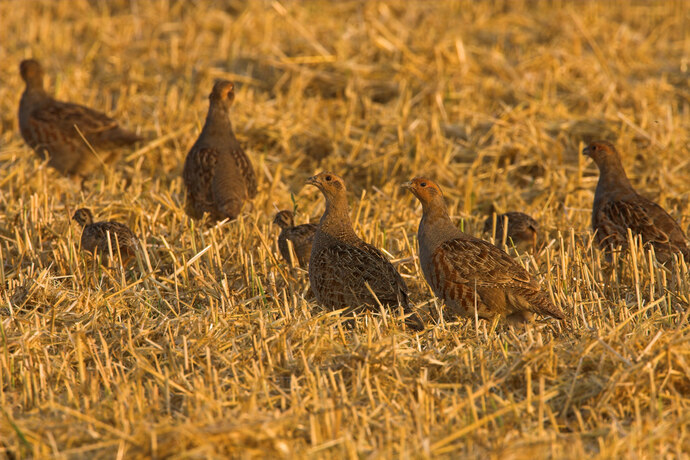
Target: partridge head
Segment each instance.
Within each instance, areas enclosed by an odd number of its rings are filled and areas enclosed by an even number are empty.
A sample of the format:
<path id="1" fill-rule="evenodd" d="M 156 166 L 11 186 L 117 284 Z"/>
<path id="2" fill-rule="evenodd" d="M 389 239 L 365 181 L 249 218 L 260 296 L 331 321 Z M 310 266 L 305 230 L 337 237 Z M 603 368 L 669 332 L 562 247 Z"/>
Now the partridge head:
<path id="1" fill-rule="evenodd" d="M 292 211 L 286 210 L 278 211 L 274 217 L 273 224 L 283 229 L 295 226 L 294 225 L 294 215 Z"/>

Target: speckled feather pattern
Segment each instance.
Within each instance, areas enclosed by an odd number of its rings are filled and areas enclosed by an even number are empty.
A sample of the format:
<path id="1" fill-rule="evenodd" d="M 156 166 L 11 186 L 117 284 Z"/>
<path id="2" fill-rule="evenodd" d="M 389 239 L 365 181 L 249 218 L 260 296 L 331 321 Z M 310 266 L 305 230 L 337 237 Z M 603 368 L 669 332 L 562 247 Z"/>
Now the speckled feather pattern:
<path id="1" fill-rule="evenodd" d="M 378 249 L 361 241 L 344 241 L 325 234 L 321 234 L 317 232 L 310 260 L 310 281 L 318 302 L 328 308 L 337 309 L 362 305 L 374 306 L 378 305 L 373 293 L 381 304 L 387 306 L 394 306 L 400 303 L 405 308 L 409 308 L 406 285 L 396 270 Z"/>
<path id="2" fill-rule="evenodd" d="M 280 252 L 285 261 L 290 261 L 290 249 L 289 251 L 288 241 L 292 244 L 294 252 L 298 260 L 299 265 L 303 268 L 307 268 L 309 263 L 314 236 L 317 229 L 317 225 L 312 223 L 293 226 L 282 229 L 278 239 L 278 244 Z"/>
<path id="3" fill-rule="evenodd" d="M 89 210 L 85 208 L 81 208 L 75 212 L 74 219 L 82 226 L 81 245 L 82 250 L 97 254 L 109 258 L 111 249 L 113 254 L 117 257 L 118 249 L 122 259 L 125 263 L 134 255 L 140 247 L 139 242 L 135 234 L 125 225 L 119 222 L 107 221 L 93 222 L 93 216 Z"/>
<path id="4" fill-rule="evenodd" d="M 247 200 L 257 196 L 257 181 L 251 162 L 235 137 L 229 117 L 229 110 L 234 100 L 234 87 L 231 82 L 218 81 L 211 92 L 209 110 L 204 127 L 198 138 L 186 157 L 183 172 L 183 179 L 186 189 L 186 212 L 191 218 L 200 219 L 207 212 L 212 220 L 233 219 L 238 216 Z"/>
<path id="5" fill-rule="evenodd" d="M 538 222 L 530 216 L 521 212 L 511 211 L 496 216 L 495 233 L 496 240 L 501 241 L 505 230 L 506 236 L 506 243 L 509 245 L 513 244 L 520 248 L 529 248 L 535 251 L 538 236 L 539 228 Z M 483 231 L 490 234 L 493 228 L 493 216 L 489 216 L 485 221 Z M 506 220 L 508 224 L 506 230 L 504 227 Z"/>
<path id="6" fill-rule="evenodd" d="M 309 180 L 320 189 L 327 199 L 327 208 L 315 233 L 309 264 L 309 276 L 311 287 L 319 304 L 327 308 L 335 309 L 364 307 L 377 309 L 379 304 L 389 308 L 401 305 L 406 313 L 412 313 L 405 323 L 415 329 L 423 329 L 423 323 L 409 302 L 406 285 L 399 273 L 382 253 L 375 247 L 363 241 L 355 234 L 350 221 L 344 182 L 332 173 L 322 173 Z"/>
<path id="7" fill-rule="evenodd" d="M 117 121 L 99 112 L 81 105 L 55 100 L 43 90 L 43 74 L 39 64 L 35 61 L 23 61 L 22 66 L 22 74 L 27 84 L 20 101 L 18 118 L 21 134 L 28 145 L 42 158 L 50 157 L 49 164 L 63 174 L 84 176 L 104 163 L 110 163 L 119 157 L 119 148 L 129 146 L 141 140 L 139 136 L 120 127 Z M 95 154 L 87 144 L 95 149 Z"/>
<path id="8" fill-rule="evenodd" d="M 422 262 L 422 269 L 429 284 L 437 297 L 444 299 L 451 311 L 457 316 L 474 318 L 476 305 L 478 318 L 490 319 L 497 315 L 529 317 L 529 312 L 563 319 L 563 315 L 552 303 L 546 294 L 524 269 L 507 254 L 492 244 L 479 239 L 465 235 L 442 243 L 433 253 L 431 259 Z"/>
<path id="9" fill-rule="evenodd" d="M 533 313 L 563 319 L 564 315 L 551 301 L 548 296 L 526 270 L 501 249 L 485 241 L 464 233 L 455 227 L 448 214 L 441 190 L 433 181 L 425 178 L 416 178 L 404 185 L 423 203 L 423 213 L 418 232 L 420 264 L 425 277 L 436 296 L 442 299 L 453 314 L 460 317 L 475 318 L 475 312 L 479 318 L 492 319 L 498 315 L 519 320 L 530 319 Z"/>
<path id="10" fill-rule="evenodd" d="M 97 222 L 87 226 L 83 230 L 81 238 L 81 243 L 82 249 L 93 253 L 96 249 L 100 254 L 109 254 L 111 246 L 115 255 L 118 246 L 123 259 L 134 255 L 139 246 L 137 238 L 133 233 L 126 225 L 116 222 L 106 221 L 108 222 Z M 110 235 L 110 247 L 108 243 L 108 232 Z"/>
<path id="11" fill-rule="evenodd" d="M 595 194 L 592 213 L 592 225 L 597 243 L 608 253 L 619 248 L 626 251 L 628 244 L 628 227 L 633 235 L 639 235 L 644 245 L 653 247 L 657 258 L 662 264 L 671 260 L 678 253 L 690 263 L 690 250 L 686 236 L 680 226 L 662 207 L 637 193 L 631 185 L 623 168 L 618 152 L 612 144 L 600 140 L 589 145 L 583 152 L 593 158 L 600 170 L 600 175 Z"/>

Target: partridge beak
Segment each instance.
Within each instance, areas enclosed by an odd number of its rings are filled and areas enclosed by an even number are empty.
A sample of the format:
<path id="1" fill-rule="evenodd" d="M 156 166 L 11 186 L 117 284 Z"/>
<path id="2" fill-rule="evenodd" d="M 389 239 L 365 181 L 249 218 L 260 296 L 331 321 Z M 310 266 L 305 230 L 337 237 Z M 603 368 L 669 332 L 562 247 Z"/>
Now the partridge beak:
<path id="1" fill-rule="evenodd" d="M 408 181 L 402 184 L 401 183 L 401 187 L 407 190 L 411 190 L 413 187 L 412 181 Z"/>
<path id="2" fill-rule="evenodd" d="M 582 154 L 587 156 L 591 156 L 591 151 L 589 146 L 588 146 L 583 149 Z"/>
<path id="3" fill-rule="evenodd" d="M 306 179 L 305 184 L 309 185 L 318 186 L 318 181 L 316 176 L 313 176 Z"/>

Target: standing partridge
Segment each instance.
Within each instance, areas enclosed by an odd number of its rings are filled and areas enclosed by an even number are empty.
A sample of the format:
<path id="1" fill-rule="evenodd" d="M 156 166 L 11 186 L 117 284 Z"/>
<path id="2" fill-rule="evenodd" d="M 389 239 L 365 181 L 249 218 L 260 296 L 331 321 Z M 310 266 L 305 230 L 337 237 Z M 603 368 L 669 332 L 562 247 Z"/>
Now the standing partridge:
<path id="1" fill-rule="evenodd" d="M 183 178 L 186 189 L 186 213 L 194 219 L 201 219 L 206 212 L 213 221 L 237 218 L 246 200 L 255 197 L 257 190 L 257 182 L 251 162 L 235 137 L 229 115 L 235 96 L 233 83 L 223 80 L 216 82 L 209 97 L 210 101 L 208 113 L 202 131 L 186 157 L 183 172 Z"/>
<path id="2" fill-rule="evenodd" d="M 564 316 L 560 310 L 554 306 L 548 296 L 526 270 L 511 258 L 507 253 L 490 243 L 466 234 L 457 228 L 450 219 L 441 190 L 432 180 L 418 177 L 402 185 L 412 192 L 422 204 L 423 214 L 418 230 L 419 256 L 421 267 L 425 277 L 436 296 L 442 299 L 455 315 L 474 319 L 476 313 L 479 318 L 492 319 L 499 315 L 518 322 L 531 319 L 533 312 L 563 320 Z"/>
<path id="3" fill-rule="evenodd" d="M 20 65 L 20 74 L 26 85 L 19 104 L 19 124 L 21 135 L 29 146 L 43 159 L 49 157 L 49 165 L 65 175 L 84 176 L 102 164 L 112 162 L 119 156 L 117 150 L 143 140 L 139 136 L 120 127 L 117 121 L 101 113 L 81 105 L 55 100 L 45 90 L 43 84 L 43 70 L 38 61 L 32 59 L 22 61 Z"/>
<path id="4" fill-rule="evenodd" d="M 524 213 L 513 211 L 495 216 L 495 232 L 493 235 L 497 240 L 502 241 L 505 233 L 506 239 L 505 243 L 514 245 L 521 250 L 528 249 L 536 253 L 537 238 L 539 226 L 536 220 Z M 483 229 L 484 233 L 492 234 L 494 227 L 494 218 L 491 216 L 485 220 Z M 504 226 L 507 221 L 507 230 Z"/>
<path id="5" fill-rule="evenodd" d="M 600 173 L 593 204 L 592 225 L 597 243 L 609 254 L 616 246 L 627 250 L 628 242 L 627 229 L 629 228 L 634 236 L 640 236 L 644 245 L 653 247 L 658 261 L 664 263 L 673 259 L 673 254 L 678 253 L 690 263 L 690 251 L 685 234 L 676 221 L 660 206 L 636 192 L 629 181 L 621 163 L 620 157 L 614 145 L 606 141 L 598 141 L 590 144 L 583 150 L 583 154 L 592 158 L 598 166 Z"/>
<path id="6" fill-rule="evenodd" d="M 284 260 L 291 263 L 291 253 L 288 245 L 288 241 L 293 245 L 294 253 L 297 257 L 300 267 L 305 268 L 308 266 L 309 260 L 311 254 L 312 244 L 317 227 L 316 224 L 309 223 L 295 226 L 293 212 L 288 210 L 283 210 L 276 213 L 273 223 L 282 228 L 278 238 L 278 244 L 280 252 Z"/>
<path id="7" fill-rule="evenodd" d="M 89 252 L 102 255 L 104 258 L 108 258 L 112 249 L 112 253 L 116 258 L 119 250 L 124 266 L 134 256 L 139 247 L 139 243 L 135 234 L 125 225 L 117 222 L 107 221 L 93 222 L 93 216 L 90 210 L 86 208 L 79 208 L 71 218 L 82 226 L 81 245 L 82 249 Z"/>
<path id="8" fill-rule="evenodd" d="M 409 303 L 406 284 L 395 268 L 377 248 L 361 240 L 355 233 L 350 220 L 345 183 L 341 177 L 329 172 L 324 172 L 308 179 L 306 183 L 317 187 L 326 198 L 326 209 L 320 221 L 314 237 L 309 265 L 309 276 L 311 287 L 319 304 L 330 309 L 348 308 L 352 311 L 362 306 L 375 308 L 380 304 L 391 309 L 400 305 L 407 314 L 406 324 L 413 329 L 420 330 L 424 328 L 424 323 Z"/>

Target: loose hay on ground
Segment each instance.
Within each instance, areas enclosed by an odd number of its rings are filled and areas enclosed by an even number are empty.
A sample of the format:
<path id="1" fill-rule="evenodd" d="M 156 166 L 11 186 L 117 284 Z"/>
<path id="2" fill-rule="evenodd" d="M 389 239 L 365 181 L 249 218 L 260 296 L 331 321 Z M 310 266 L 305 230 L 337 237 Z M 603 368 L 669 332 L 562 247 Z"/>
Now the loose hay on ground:
<path id="1" fill-rule="evenodd" d="M 686 3 L 586 3 L 560 8 L 547 2 L 337 2 L 279 2 L 0 2 L 2 57 L 0 95 L 0 298 L 0 449 L 6 456 L 114 458 L 173 457 L 407 457 L 440 456 L 681 457 L 690 453 L 689 274 L 685 264 L 663 269 L 635 250 L 608 266 L 593 244 L 588 226 L 597 168 L 578 154 L 591 135 L 617 140 L 629 175 L 639 190 L 665 207 L 687 228 L 690 221 L 688 20 Z M 439 180 L 455 220 L 477 236 L 488 209 L 525 210 L 541 221 L 546 248 L 527 264 L 572 317 L 572 330 L 560 332 L 548 323 L 524 330 L 438 320 L 438 306 L 421 276 L 414 237 L 419 213 L 398 184 L 421 173 Z M 309 296 L 305 272 L 289 269 L 278 259 L 272 215 L 295 199 L 302 217 L 319 217 L 324 205 L 315 192 L 300 189 L 305 178 L 324 168 L 342 173 L 350 185 L 354 229 L 366 240 L 390 253 L 410 288 L 411 297 L 435 326 L 419 337 L 380 314 L 361 318 L 351 330 L 334 314 L 318 309 Z M 26 57 L 41 59 L 56 97 L 100 108 L 155 140 L 80 186 L 48 169 L 20 140 L 15 114 L 22 87 L 17 66 Z M 239 84 L 232 122 L 257 171 L 260 193 L 238 221 L 209 227 L 188 220 L 183 212 L 182 163 L 206 115 L 208 89 L 216 78 L 232 78 Z M 68 218 L 85 203 L 97 204 L 101 216 L 126 222 L 141 239 L 144 252 L 131 271 L 100 267 L 78 253 L 78 233 Z"/>

